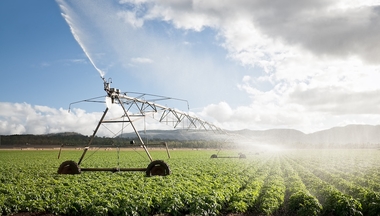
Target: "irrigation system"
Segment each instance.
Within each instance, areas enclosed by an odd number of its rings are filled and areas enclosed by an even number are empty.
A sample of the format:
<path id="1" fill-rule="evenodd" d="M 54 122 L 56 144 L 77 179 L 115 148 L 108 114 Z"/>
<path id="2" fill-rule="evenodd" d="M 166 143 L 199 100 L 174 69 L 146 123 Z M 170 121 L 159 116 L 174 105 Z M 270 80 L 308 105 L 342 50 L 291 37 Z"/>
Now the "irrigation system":
<path id="1" fill-rule="evenodd" d="M 65 161 L 59 166 L 58 171 L 59 174 L 79 174 L 84 171 L 110 171 L 114 172 L 123 171 L 139 171 L 146 172 L 147 177 L 156 175 L 165 176 L 170 174 L 171 172 L 169 165 L 162 160 L 154 160 L 149 152 L 147 147 L 135 126 L 133 119 L 144 117 L 150 113 L 159 113 L 159 122 L 172 123 L 176 129 L 180 124 L 188 129 L 199 129 L 211 131 L 219 133 L 224 133 L 221 129 L 216 126 L 201 119 L 193 116 L 188 113 L 155 103 L 158 100 L 176 99 L 175 98 L 163 97 L 158 97 L 155 101 L 150 101 L 142 99 L 148 94 L 142 94 L 138 97 L 132 97 L 128 95 L 128 92 L 121 92 L 120 89 L 111 88 L 110 84 L 112 83 L 112 79 L 107 80 L 102 77 L 104 84 L 104 89 L 106 93 L 106 100 L 99 100 L 105 96 L 78 101 L 70 104 L 69 111 L 72 104 L 83 102 L 97 102 L 106 103 L 106 107 L 93 133 L 78 162 L 71 160 Z M 80 166 L 87 153 L 101 125 L 104 124 L 115 124 L 130 125 L 136 135 L 150 162 L 146 168 L 122 168 L 118 167 L 114 168 L 84 168 Z M 121 109 L 122 113 L 118 118 L 107 118 L 110 108 L 114 109 L 114 103 Z M 170 156 L 166 142 L 155 144 L 166 146 L 167 154 L 170 159 Z"/>

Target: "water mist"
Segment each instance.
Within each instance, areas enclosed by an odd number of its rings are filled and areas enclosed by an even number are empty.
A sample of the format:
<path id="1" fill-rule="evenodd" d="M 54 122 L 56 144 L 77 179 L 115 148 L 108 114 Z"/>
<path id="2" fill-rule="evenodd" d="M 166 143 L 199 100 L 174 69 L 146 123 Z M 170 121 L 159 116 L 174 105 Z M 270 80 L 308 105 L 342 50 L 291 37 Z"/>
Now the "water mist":
<path id="1" fill-rule="evenodd" d="M 65 20 L 69 26 L 72 34 L 74 37 L 91 63 L 98 72 L 100 74 L 101 78 L 104 78 L 105 74 L 105 72 L 98 68 L 94 62 L 94 61 L 91 54 L 88 50 L 86 46 L 83 42 L 82 40 L 81 33 L 79 25 L 76 25 L 71 16 L 69 15 L 70 11 L 70 10 L 68 6 L 65 2 L 61 0 L 57 0 L 58 3 L 62 11 L 62 15 Z"/>

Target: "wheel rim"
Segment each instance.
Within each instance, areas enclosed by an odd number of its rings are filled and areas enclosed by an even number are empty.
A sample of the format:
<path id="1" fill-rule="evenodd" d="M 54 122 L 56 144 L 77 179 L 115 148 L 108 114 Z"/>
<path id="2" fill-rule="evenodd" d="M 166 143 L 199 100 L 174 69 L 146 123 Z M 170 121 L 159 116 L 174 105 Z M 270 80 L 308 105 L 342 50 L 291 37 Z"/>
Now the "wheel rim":
<path id="1" fill-rule="evenodd" d="M 60 166 L 58 169 L 58 174 L 80 174 L 80 169 L 77 163 L 73 161 L 64 161 Z"/>
<path id="2" fill-rule="evenodd" d="M 218 155 L 215 154 L 211 155 L 211 158 L 217 158 L 217 156 Z"/>
<path id="3" fill-rule="evenodd" d="M 169 167 L 165 162 L 158 160 L 159 161 L 154 161 L 150 163 L 147 169 L 146 174 L 148 176 L 165 176 L 170 174 L 171 172 Z"/>

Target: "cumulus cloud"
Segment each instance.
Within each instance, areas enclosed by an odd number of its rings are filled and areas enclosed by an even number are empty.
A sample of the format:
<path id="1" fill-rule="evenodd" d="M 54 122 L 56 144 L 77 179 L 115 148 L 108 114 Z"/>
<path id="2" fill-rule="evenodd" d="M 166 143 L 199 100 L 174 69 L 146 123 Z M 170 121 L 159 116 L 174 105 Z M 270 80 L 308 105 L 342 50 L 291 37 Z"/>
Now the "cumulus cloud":
<path id="1" fill-rule="evenodd" d="M 69 110 L 52 108 L 47 106 L 33 105 L 26 103 L 18 103 L 0 102 L 0 109 L 4 111 L 0 113 L 0 135 L 23 134 L 44 134 L 68 132 L 75 132 L 89 136 L 93 134 L 95 128 L 98 124 L 103 112 L 88 112 L 79 108 L 73 108 Z M 116 137 L 122 133 L 133 132 L 133 129 L 124 114 L 123 110 L 118 104 L 111 104 L 107 113 L 104 119 L 106 121 L 126 121 L 123 123 L 102 123 L 97 132 L 96 136 Z M 131 106 L 129 110 L 130 117 L 133 122 L 134 126 L 138 131 L 142 131 L 146 129 L 159 129 L 157 128 L 173 129 L 175 125 L 170 119 L 164 123 L 159 122 L 160 114 L 156 115 L 153 113 L 146 113 L 145 119 L 140 115 L 132 115 L 140 113 L 137 106 Z"/>
<path id="2" fill-rule="evenodd" d="M 201 32 L 208 28 L 216 32 L 215 42 L 227 51 L 227 58 L 250 70 L 244 74 L 235 73 L 242 77 L 238 83 L 233 83 L 240 92 L 250 98 L 250 102 L 243 105 L 231 105 L 229 97 L 218 103 L 208 104 L 199 114 L 207 119 L 212 119 L 226 129 L 289 127 L 311 131 L 353 122 L 357 123 L 380 124 L 380 118 L 376 111 L 379 107 L 379 101 L 376 96 L 380 90 L 377 83 L 380 77 L 380 4 L 377 0 L 351 1 L 306 0 L 301 2 L 293 0 L 282 1 L 248 0 L 226 1 L 208 1 L 186 0 L 182 1 L 162 0 L 124 0 L 119 2 L 119 7 L 107 7 L 112 12 L 119 12 L 117 18 L 125 24 L 115 22 L 108 17 L 105 24 L 107 28 L 102 28 L 104 35 L 109 35 L 111 47 L 125 59 L 129 59 L 133 63 L 154 63 L 155 68 L 148 68 L 153 73 L 160 70 L 162 79 L 172 78 L 181 86 L 189 80 L 202 83 L 197 86 L 206 86 L 212 80 L 213 86 L 217 84 L 217 80 L 230 75 L 233 71 L 228 74 L 214 66 L 215 62 L 191 56 L 194 53 L 179 52 L 175 45 L 171 46 L 171 41 L 162 42 L 159 38 L 152 44 L 153 38 L 144 32 L 145 24 L 152 20 L 167 22 L 175 29 L 183 31 Z M 125 45 L 122 41 L 125 37 L 135 39 L 134 43 Z M 192 71 L 200 71 L 200 65 L 212 72 L 196 74 Z M 136 58 L 135 56 L 155 56 L 151 58 Z M 124 50 L 132 50 L 139 53 L 125 53 Z M 204 79 L 194 79 L 200 75 Z"/>
<path id="3" fill-rule="evenodd" d="M 380 32 L 380 4 L 376 1 L 321 1 L 311 0 L 299 2 L 294 0 L 270 2 L 261 0 L 251 1 L 244 0 L 234 1 L 182 1 L 178 2 L 163 0 L 148 4 L 150 7 L 143 19 L 160 18 L 171 23 L 178 28 L 189 29 L 200 31 L 206 27 L 219 29 L 221 37 L 225 38 L 227 47 L 237 55 L 243 52 L 252 52 L 259 55 L 273 54 L 269 43 L 277 41 L 292 46 L 299 46 L 317 55 L 328 55 L 338 57 L 357 56 L 366 61 L 373 63 L 380 63 L 379 52 L 375 47 L 379 47 L 380 43 L 377 39 Z M 277 52 L 282 52 L 276 46 Z"/>
<path id="4" fill-rule="evenodd" d="M 69 114 L 68 110 L 51 108 L 46 106 L 32 105 L 25 103 L 16 103 L 0 102 L 0 109 L 4 111 L 0 115 L 0 128 L 1 134 L 41 134 L 65 132 L 72 132 L 70 131 L 81 133 L 89 136 L 94 126 L 100 117 L 101 113 L 88 113 L 81 109 L 73 109 Z"/>
<path id="5" fill-rule="evenodd" d="M 326 112 L 329 113 L 342 115 L 349 114 L 377 114 L 379 110 L 380 106 L 380 98 L 376 97 L 380 94 L 380 90 L 361 92 L 344 91 L 343 89 L 336 87 L 330 87 L 324 88 L 308 89 L 303 91 L 298 89 L 291 93 L 290 98 L 290 102 L 296 103 L 302 105 L 309 110 L 314 111 Z"/>
<path id="6" fill-rule="evenodd" d="M 134 63 L 138 63 L 145 64 L 149 63 L 147 64 L 153 63 L 153 60 L 152 60 L 148 58 L 131 58 L 131 61 Z"/>
<path id="7" fill-rule="evenodd" d="M 317 55 L 324 55 L 343 58 L 353 56 L 357 56 L 366 61 L 372 63 L 380 63 L 379 49 L 375 49 L 372 47 L 380 47 L 380 42 L 376 39 L 380 33 L 380 7 L 376 6 L 371 6 L 345 9 L 329 5 L 316 10 L 314 7 L 311 12 L 304 8 L 300 8 L 296 10 L 292 10 L 291 13 L 281 14 L 282 10 L 276 10 L 280 16 L 265 16 L 260 18 L 261 28 L 264 34 L 272 35 L 279 38 L 292 45 L 299 45 Z"/>

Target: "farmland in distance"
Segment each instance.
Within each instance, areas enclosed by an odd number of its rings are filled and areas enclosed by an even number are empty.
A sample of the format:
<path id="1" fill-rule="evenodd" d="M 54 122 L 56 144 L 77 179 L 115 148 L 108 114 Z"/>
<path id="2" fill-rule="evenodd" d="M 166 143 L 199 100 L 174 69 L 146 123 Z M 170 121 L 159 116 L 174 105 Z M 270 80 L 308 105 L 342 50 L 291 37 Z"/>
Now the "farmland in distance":
<path id="1" fill-rule="evenodd" d="M 82 155 L 82 150 L 63 150 L 61 157 L 57 159 L 58 150 L 0 150 L 0 211 L 4 216 L 22 212 L 40 212 L 61 215 L 378 215 L 380 211 L 380 149 L 324 149 L 286 150 L 273 149 L 249 150 L 241 150 L 221 150 L 216 158 L 209 158 L 218 150 L 172 150 L 170 160 L 164 150 L 151 150 L 152 158 L 164 160 L 170 167 L 173 174 L 166 176 L 146 177 L 144 172 L 83 172 L 78 175 L 59 175 L 56 170 L 64 160 L 76 160 Z M 144 151 L 139 150 L 95 149 L 88 152 L 88 157 L 82 162 L 81 167 L 146 167 L 149 163 Z M 244 153 L 247 157 L 241 160 L 237 157 L 239 153 Z"/>

